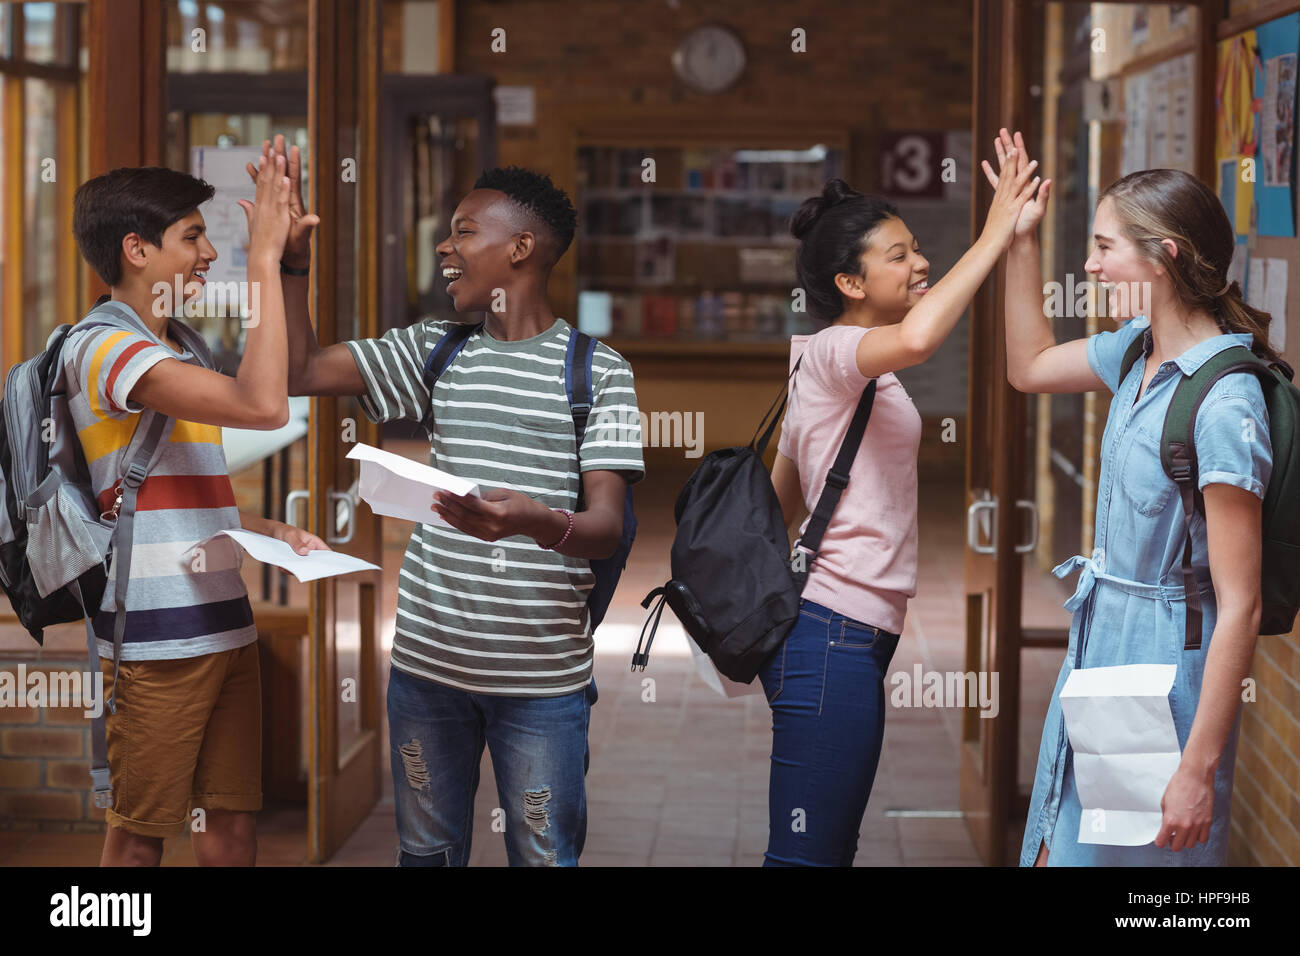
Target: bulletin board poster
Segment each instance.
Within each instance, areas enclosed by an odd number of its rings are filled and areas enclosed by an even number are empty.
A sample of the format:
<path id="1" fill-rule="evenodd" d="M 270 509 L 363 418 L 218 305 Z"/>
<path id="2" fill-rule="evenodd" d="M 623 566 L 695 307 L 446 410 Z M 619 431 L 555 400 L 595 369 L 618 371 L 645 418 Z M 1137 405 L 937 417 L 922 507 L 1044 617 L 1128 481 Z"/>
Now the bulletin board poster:
<path id="1" fill-rule="evenodd" d="M 1286 237 L 1296 236 L 1293 189 L 1297 56 L 1300 45 L 1300 13 L 1284 16 L 1221 42 L 1218 48 L 1218 70 L 1216 90 L 1216 148 L 1219 194 L 1239 236 L 1252 232 L 1252 210 L 1255 215 L 1255 235 Z M 1254 161 L 1253 177 L 1244 175 L 1246 158 Z"/>

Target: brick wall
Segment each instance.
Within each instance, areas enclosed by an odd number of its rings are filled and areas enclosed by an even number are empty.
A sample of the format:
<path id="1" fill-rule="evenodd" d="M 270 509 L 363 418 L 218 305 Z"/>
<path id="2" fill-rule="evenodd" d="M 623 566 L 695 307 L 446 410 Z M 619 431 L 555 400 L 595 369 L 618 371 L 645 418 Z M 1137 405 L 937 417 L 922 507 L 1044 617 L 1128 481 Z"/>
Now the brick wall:
<path id="1" fill-rule="evenodd" d="M 80 707 L 55 708 L 0 707 L 0 825 L 17 829 L 94 830 L 103 828 L 104 810 L 93 807 L 89 787 L 89 723 Z M 0 671 L 16 676 L 19 664 L 25 664 L 27 675 L 51 671 L 85 670 L 86 661 L 69 651 L 37 651 L 31 654 L 11 652 L 0 658 Z"/>
<path id="2" fill-rule="evenodd" d="M 1295 631 L 1289 636 L 1260 637 L 1250 674 L 1255 682 L 1256 701 L 1244 703 L 1234 787 L 1230 863 L 1236 865 L 1300 866 L 1300 756 L 1300 682 L 1300 636 Z"/>

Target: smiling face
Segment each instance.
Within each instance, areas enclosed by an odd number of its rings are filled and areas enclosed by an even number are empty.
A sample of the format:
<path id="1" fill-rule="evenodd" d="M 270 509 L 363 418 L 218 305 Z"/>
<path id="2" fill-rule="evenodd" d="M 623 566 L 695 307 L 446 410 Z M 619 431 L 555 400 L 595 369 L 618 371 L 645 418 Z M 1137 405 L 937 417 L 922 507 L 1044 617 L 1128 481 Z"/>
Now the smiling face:
<path id="1" fill-rule="evenodd" d="M 449 235 L 436 249 L 441 259 L 440 269 L 448 283 L 446 290 L 458 312 L 491 310 L 494 290 L 507 287 L 513 279 L 512 268 L 525 258 L 536 253 L 541 237 L 527 228 L 506 194 L 490 189 L 475 189 L 466 195 L 454 212 Z"/>
<path id="2" fill-rule="evenodd" d="M 919 251 L 919 244 L 900 218 L 890 217 L 882 221 L 870 235 L 866 249 L 859 257 L 863 273 L 852 278 L 841 272 L 837 277 L 837 283 L 844 294 L 886 315 L 896 315 L 899 319 L 918 302 L 928 289 L 929 262 Z"/>
<path id="3" fill-rule="evenodd" d="M 206 228 L 202 214 L 197 209 L 168 226 L 163 233 L 161 246 L 157 247 L 133 234 L 124 240 L 125 244 L 138 243 L 137 250 L 145 255 L 141 276 L 147 288 L 152 290 L 159 281 L 172 290 L 179 274 L 186 300 L 201 296 L 207 270 L 211 263 L 217 259 L 217 252 L 206 236 Z"/>
<path id="4" fill-rule="evenodd" d="M 1149 291 L 1164 275 L 1164 270 L 1141 255 L 1138 248 L 1124 233 L 1110 198 L 1105 198 L 1098 205 L 1093 222 L 1094 249 L 1085 264 L 1085 272 L 1095 276 L 1102 284 L 1110 305 L 1109 314 L 1115 319 L 1130 319 L 1146 311 L 1143 305 L 1151 299 Z"/>

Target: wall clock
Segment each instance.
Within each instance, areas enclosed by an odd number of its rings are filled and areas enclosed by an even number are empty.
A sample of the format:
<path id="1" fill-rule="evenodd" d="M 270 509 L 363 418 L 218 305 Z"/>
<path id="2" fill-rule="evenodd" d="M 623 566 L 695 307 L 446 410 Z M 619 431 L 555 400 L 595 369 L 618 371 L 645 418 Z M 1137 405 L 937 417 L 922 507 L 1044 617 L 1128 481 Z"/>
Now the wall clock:
<path id="1" fill-rule="evenodd" d="M 673 66 L 678 76 L 691 88 L 703 93 L 718 93 L 730 87 L 743 73 L 746 63 L 746 57 L 743 44 L 736 32 L 722 25 L 708 24 L 693 28 L 684 37 L 672 55 Z"/>

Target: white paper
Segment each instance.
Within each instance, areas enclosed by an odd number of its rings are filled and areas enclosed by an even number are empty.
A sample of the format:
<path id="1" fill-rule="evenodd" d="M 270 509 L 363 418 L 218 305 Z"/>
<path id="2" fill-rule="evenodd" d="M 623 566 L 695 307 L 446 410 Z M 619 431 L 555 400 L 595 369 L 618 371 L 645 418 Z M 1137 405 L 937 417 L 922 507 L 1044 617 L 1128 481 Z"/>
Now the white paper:
<path id="1" fill-rule="evenodd" d="M 1148 71 L 1148 86 L 1151 104 L 1151 113 L 1148 123 L 1148 145 L 1146 164 L 1149 168 L 1166 168 L 1169 164 L 1170 91 L 1169 86 L 1170 65 L 1166 61 Z"/>
<path id="2" fill-rule="evenodd" d="M 1262 309 L 1265 295 L 1266 271 L 1266 259 L 1259 257 L 1250 257 L 1247 273 L 1247 282 L 1244 296 L 1247 304 L 1256 309 Z"/>
<path id="3" fill-rule="evenodd" d="M 693 638 L 688 633 L 684 637 L 690 649 L 699 677 L 713 691 L 727 698 L 733 698 L 763 693 L 762 683 L 757 677 L 749 684 L 734 681 L 721 674 L 704 651 L 698 647 Z"/>
<path id="4" fill-rule="evenodd" d="M 1193 173 L 1194 157 L 1193 152 L 1195 115 L 1193 99 L 1194 55 L 1190 53 L 1170 61 L 1169 86 L 1171 100 L 1170 117 L 1169 166 Z"/>
<path id="5" fill-rule="evenodd" d="M 497 126 L 531 126 L 536 124 L 535 86 L 529 85 L 500 85 L 493 88 L 493 94 L 497 108 Z"/>
<path id="6" fill-rule="evenodd" d="M 1284 351 L 1286 346 L 1287 301 L 1288 289 L 1288 264 L 1286 259 L 1278 258 L 1267 259 L 1265 290 L 1263 310 L 1270 314 L 1269 338 L 1271 346 L 1278 352 Z"/>
<path id="7" fill-rule="evenodd" d="M 480 495 L 478 485 L 435 468 L 359 442 L 345 457 L 360 460 L 359 496 L 365 500 L 375 514 L 428 524 L 448 525 L 432 508 L 434 491 L 441 490 L 460 495 Z"/>
<path id="8" fill-rule="evenodd" d="M 1249 256 L 1248 246 L 1242 243 L 1235 245 L 1232 259 L 1227 274 L 1227 282 L 1237 281 L 1240 288 L 1244 291 L 1247 285 L 1246 269 Z"/>
<path id="9" fill-rule="evenodd" d="M 300 582 L 304 583 L 322 578 L 365 570 L 380 570 L 379 566 L 355 557 L 330 550 L 314 550 L 305 555 L 299 554 L 286 541 L 242 529 L 228 529 L 219 532 L 194 547 L 201 548 L 223 535 L 232 539 L 249 555 L 260 562 L 280 567 L 294 574 Z"/>
<path id="10" fill-rule="evenodd" d="M 1148 122 L 1151 87 L 1149 74 L 1141 73 L 1126 78 L 1124 89 L 1125 125 L 1121 147 L 1121 175 L 1148 168 L 1147 155 L 1149 132 Z"/>
<path id="11" fill-rule="evenodd" d="M 1162 823 L 1161 798 L 1182 757 L 1168 699 L 1176 671 L 1176 665 L 1123 665 L 1072 670 L 1059 697 L 1073 754 L 1075 784 L 1082 809 L 1078 839 L 1079 843 L 1138 847 L 1153 842 Z"/>

